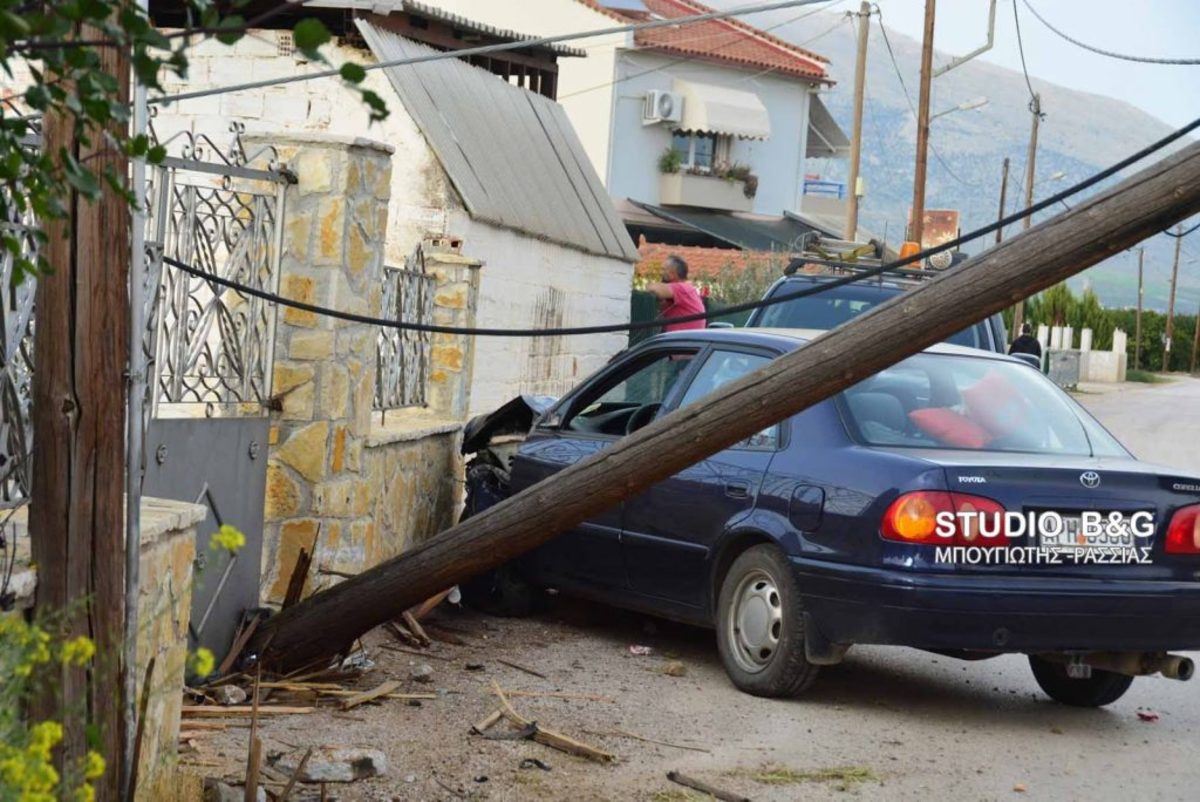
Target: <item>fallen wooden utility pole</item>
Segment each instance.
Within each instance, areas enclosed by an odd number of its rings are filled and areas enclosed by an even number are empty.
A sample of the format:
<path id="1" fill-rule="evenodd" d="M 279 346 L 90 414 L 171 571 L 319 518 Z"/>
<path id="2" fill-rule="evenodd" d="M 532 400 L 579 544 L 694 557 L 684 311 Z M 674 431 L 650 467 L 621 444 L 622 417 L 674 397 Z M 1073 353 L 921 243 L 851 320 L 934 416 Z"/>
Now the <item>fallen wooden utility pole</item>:
<path id="1" fill-rule="evenodd" d="M 1192 145 L 1065 213 L 1040 224 L 924 284 L 819 337 L 694 404 L 671 413 L 605 449 L 447 531 L 415 549 L 308 598 L 263 624 L 254 647 L 272 667 L 298 667 L 340 652 L 361 635 L 442 590 L 510 560 L 663 479 L 818 402 L 1028 296 L 1069 277 L 1200 210 L 1200 145 Z"/>

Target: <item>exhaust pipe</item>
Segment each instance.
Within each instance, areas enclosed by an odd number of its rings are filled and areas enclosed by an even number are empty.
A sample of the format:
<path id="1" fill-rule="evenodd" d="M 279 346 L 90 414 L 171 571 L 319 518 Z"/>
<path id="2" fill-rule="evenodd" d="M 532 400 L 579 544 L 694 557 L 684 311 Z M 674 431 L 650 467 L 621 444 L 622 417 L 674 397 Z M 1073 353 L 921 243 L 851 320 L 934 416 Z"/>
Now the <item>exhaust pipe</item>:
<path id="1" fill-rule="evenodd" d="M 1167 678 L 1183 681 L 1191 680 L 1195 672 L 1194 661 L 1189 657 L 1159 652 L 1094 652 L 1082 654 L 1062 654 L 1040 655 L 1045 659 L 1073 666 L 1088 666 L 1093 669 L 1132 676 L 1143 676 L 1158 673 Z"/>

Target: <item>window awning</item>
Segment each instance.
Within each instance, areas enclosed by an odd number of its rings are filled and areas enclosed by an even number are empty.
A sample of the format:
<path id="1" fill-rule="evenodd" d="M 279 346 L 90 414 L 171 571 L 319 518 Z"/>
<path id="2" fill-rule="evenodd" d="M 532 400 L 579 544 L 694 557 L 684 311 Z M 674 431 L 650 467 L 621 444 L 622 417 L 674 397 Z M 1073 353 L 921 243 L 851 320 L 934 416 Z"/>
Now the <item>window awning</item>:
<path id="1" fill-rule="evenodd" d="M 849 155 L 850 141 L 818 95 L 810 94 L 809 125 L 806 152 L 807 158 L 843 158 Z"/>
<path id="2" fill-rule="evenodd" d="M 672 89 L 683 97 L 682 118 L 678 128 L 686 132 L 725 134 L 741 138 L 766 139 L 770 136 L 770 122 L 767 110 L 758 96 L 751 92 L 708 84 L 696 83 L 675 79 Z"/>

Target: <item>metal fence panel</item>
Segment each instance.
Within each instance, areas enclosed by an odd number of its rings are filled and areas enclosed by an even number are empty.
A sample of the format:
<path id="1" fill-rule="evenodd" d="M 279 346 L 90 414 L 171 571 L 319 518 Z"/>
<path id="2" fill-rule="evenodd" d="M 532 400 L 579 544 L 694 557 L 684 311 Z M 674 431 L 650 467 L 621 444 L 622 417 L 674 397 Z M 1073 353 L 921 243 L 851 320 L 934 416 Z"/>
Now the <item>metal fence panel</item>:
<path id="1" fill-rule="evenodd" d="M 431 336 L 425 332 L 380 327 L 377 336 L 377 376 L 374 406 L 377 411 L 426 405 L 431 353 Z M 405 268 L 385 267 L 382 305 L 383 317 L 399 321 L 428 323 L 432 321 L 435 277 L 424 272 L 419 252 Z"/>

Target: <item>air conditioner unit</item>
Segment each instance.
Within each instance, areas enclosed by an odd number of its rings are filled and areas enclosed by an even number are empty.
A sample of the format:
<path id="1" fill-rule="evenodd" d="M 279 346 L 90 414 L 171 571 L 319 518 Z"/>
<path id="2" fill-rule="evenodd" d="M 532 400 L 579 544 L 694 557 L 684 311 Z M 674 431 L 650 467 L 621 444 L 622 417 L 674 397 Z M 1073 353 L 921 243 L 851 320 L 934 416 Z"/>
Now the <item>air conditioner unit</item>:
<path id="1" fill-rule="evenodd" d="M 648 125 L 662 123 L 678 123 L 682 118 L 683 99 L 681 94 L 662 90 L 650 90 L 645 93 L 642 120 L 643 125 Z"/>

